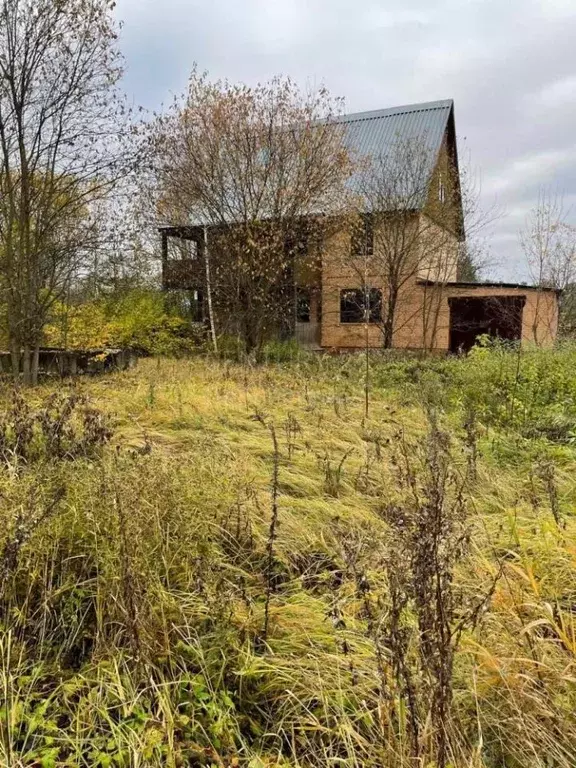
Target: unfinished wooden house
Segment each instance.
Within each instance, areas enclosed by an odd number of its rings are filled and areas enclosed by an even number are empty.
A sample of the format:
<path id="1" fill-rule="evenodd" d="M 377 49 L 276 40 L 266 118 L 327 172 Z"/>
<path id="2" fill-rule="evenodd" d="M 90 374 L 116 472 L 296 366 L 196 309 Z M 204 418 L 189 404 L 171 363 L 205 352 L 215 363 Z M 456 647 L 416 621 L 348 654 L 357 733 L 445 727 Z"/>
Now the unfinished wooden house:
<path id="1" fill-rule="evenodd" d="M 518 284 L 459 282 L 459 259 L 465 240 L 453 101 L 446 100 L 347 115 L 338 119 L 347 149 L 357 157 L 364 157 L 381 168 L 381 183 L 352 224 L 347 220 L 339 227 L 316 229 L 312 220 L 303 223 L 298 262 L 283 276 L 277 300 L 286 301 L 293 310 L 286 312 L 286 323 L 272 331 L 284 338 L 292 337 L 312 349 L 343 350 L 388 346 L 397 348 L 457 351 L 469 349 L 480 334 L 546 345 L 552 344 L 557 334 L 558 302 L 557 292 Z M 161 226 L 163 288 L 188 292 L 191 315 L 199 322 L 208 321 L 205 254 L 213 235 L 209 226 L 181 226 Z M 419 173 L 426 180 L 423 189 L 412 190 L 407 165 L 415 164 L 414 147 L 425 147 L 427 152 L 418 159 Z M 221 301 L 216 314 L 219 331 L 227 332 L 234 321 Z M 355 180 L 360 195 L 369 195 L 361 178 Z M 390 176 L 395 175 L 400 192 L 390 192 Z"/>

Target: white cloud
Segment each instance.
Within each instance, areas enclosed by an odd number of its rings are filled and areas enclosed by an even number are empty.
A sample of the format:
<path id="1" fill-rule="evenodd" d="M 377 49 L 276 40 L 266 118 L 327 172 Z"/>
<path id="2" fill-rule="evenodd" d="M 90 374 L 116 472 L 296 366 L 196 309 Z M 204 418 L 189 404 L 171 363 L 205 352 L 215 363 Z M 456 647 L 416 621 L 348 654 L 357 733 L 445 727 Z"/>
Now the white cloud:
<path id="1" fill-rule="evenodd" d="M 574 18 L 576 15 L 576 10 L 574 0 L 538 0 L 536 4 L 543 14 L 550 17 L 562 19 L 565 18 Z"/>
<path id="2" fill-rule="evenodd" d="M 379 28 L 395 28 L 412 25 L 418 25 L 425 26 L 431 23 L 433 16 L 430 12 L 422 9 L 412 9 L 408 8 L 398 9 L 387 9 L 380 7 L 372 7 L 364 14 L 364 20 L 366 24 Z"/>
<path id="3" fill-rule="evenodd" d="M 576 105 L 576 73 L 569 76 L 555 81 L 547 85 L 536 94 L 528 94 L 525 98 L 527 109 L 533 109 L 535 103 L 543 109 L 553 109 L 567 105 Z"/>
<path id="4" fill-rule="evenodd" d="M 262 50 L 273 52 L 277 52 L 290 46 L 308 40 L 310 35 L 309 8 L 304 0 L 283 0 L 279 2 L 268 0 L 252 0 L 252 2 L 245 3 L 244 10 L 252 32 Z"/>
<path id="5" fill-rule="evenodd" d="M 538 182 L 542 185 L 546 185 L 553 181 L 556 172 L 561 168 L 570 167 L 576 163 L 576 146 L 571 148 L 562 150 L 549 150 L 516 159 L 499 171 L 497 175 L 493 175 L 486 180 L 485 191 L 489 193 L 499 193 Z"/>

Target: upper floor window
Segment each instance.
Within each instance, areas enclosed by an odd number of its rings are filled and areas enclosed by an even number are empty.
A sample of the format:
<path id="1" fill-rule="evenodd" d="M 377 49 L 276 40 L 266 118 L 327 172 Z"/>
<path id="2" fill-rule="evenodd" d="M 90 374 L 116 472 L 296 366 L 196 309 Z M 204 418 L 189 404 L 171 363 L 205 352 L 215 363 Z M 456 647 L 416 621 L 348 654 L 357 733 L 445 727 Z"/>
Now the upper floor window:
<path id="1" fill-rule="evenodd" d="M 371 288 L 369 289 L 345 289 L 341 291 L 340 302 L 340 323 L 365 323 L 367 319 L 369 323 L 376 323 L 381 322 L 382 316 L 382 293 L 380 289 Z"/>
<path id="2" fill-rule="evenodd" d="M 365 256 L 373 255 L 374 241 L 373 220 L 371 214 L 363 214 L 358 222 L 353 226 L 351 236 L 351 251 L 352 255 L 356 256 L 360 255 Z"/>
<path id="3" fill-rule="evenodd" d="M 446 200 L 446 191 L 444 181 L 441 172 L 439 176 L 438 197 L 440 204 L 444 204 Z"/>

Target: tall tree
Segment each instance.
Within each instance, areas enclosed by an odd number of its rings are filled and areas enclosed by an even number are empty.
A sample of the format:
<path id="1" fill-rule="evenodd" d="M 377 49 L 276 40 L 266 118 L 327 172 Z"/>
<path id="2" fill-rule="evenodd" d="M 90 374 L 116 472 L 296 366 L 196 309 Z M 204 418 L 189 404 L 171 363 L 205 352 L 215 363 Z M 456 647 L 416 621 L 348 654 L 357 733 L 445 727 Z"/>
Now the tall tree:
<path id="1" fill-rule="evenodd" d="M 178 225 L 204 225 L 208 236 L 201 249 L 205 263 L 206 287 L 218 330 L 237 333 L 249 348 L 257 346 L 286 322 L 291 323 L 295 312 L 294 286 L 303 256 L 310 253 L 314 240 L 309 225 L 314 219 L 316 228 L 336 220 L 332 215 L 343 207 L 351 163 L 343 143 L 341 128 L 331 119 L 339 106 L 324 89 L 305 95 L 288 79 L 277 78 L 268 83 L 254 87 L 212 81 L 193 72 L 186 96 L 153 126 L 157 158 L 155 185 L 157 211 L 165 222 Z"/>
<path id="2" fill-rule="evenodd" d="M 571 288 L 576 282 L 576 228 L 568 222 L 568 213 L 564 206 L 562 196 L 552 191 L 544 189 L 540 191 L 537 204 L 529 213 L 524 228 L 520 234 L 520 240 L 534 284 L 542 289 L 554 289 L 558 291 L 566 291 L 566 296 L 560 298 L 560 326 L 568 329 L 573 323 L 572 313 L 573 307 Z M 543 319 L 550 316 L 545 305 L 547 298 L 547 293 L 543 290 L 537 294 L 532 330 L 534 343 L 540 343 L 539 330 Z"/>
<path id="3" fill-rule="evenodd" d="M 118 93 L 117 86 L 122 70 L 111 0 L 0 0 L 0 288 L 7 307 L 8 332 L 14 375 L 22 373 L 26 383 L 37 381 L 39 348 L 52 303 L 61 296 L 89 250 L 95 249 L 99 231 L 96 203 L 102 200 L 134 161 L 125 144 L 130 134 L 130 115 Z"/>

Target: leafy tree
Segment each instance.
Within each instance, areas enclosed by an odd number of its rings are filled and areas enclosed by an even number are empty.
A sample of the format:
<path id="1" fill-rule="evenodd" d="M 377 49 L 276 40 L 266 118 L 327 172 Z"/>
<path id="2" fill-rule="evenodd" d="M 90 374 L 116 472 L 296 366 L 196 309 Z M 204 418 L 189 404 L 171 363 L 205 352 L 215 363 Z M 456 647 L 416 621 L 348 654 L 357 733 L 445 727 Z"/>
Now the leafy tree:
<path id="1" fill-rule="evenodd" d="M 116 28 L 111 15 L 114 4 L 109 0 L 0 0 L 0 242 L 1 292 L 7 308 L 7 326 L 14 376 L 22 373 L 26 383 L 36 383 L 42 331 L 54 302 L 63 296 L 72 279 L 99 243 L 101 203 L 134 162 L 134 155 L 128 149 L 132 120 L 116 89 L 122 72 L 121 59 L 116 46 Z"/>
<path id="2" fill-rule="evenodd" d="M 338 106 L 324 89 L 304 96 L 290 79 L 279 79 L 254 87 L 212 81 L 193 72 L 186 96 L 152 126 L 157 162 L 152 186 L 157 213 L 164 222 L 180 225 L 205 225 L 206 239 L 201 250 L 205 268 L 203 280 L 207 292 L 212 330 L 238 335 L 249 349 L 256 347 L 285 323 L 291 323 L 295 312 L 294 280 L 303 256 L 308 254 L 312 236 L 308 225 L 313 217 L 342 208 L 351 164 L 343 144 L 341 129 L 330 119 Z"/>

